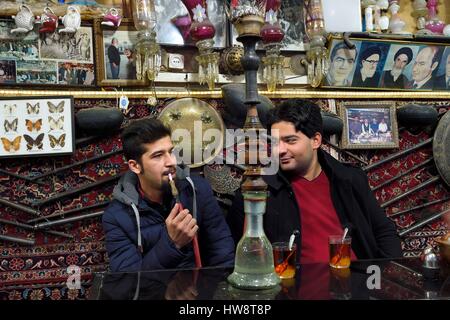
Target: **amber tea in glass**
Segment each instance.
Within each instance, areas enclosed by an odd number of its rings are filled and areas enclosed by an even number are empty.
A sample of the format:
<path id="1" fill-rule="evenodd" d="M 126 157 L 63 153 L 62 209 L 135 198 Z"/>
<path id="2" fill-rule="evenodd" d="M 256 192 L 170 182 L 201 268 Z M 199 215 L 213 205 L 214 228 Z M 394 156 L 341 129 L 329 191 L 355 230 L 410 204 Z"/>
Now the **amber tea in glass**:
<path id="1" fill-rule="evenodd" d="M 297 245 L 293 244 L 290 250 L 288 242 L 276 242 L 272 244 L 274 261 L 275 271 L 281 279 L 287 279 L 295 277 L 296 253 L 296 246 Z"/>
<path id="2" fill-rule="evenodd" d="M 346 237 L 344 240 L 341 235 L 336 235 L 334 236 L 329 236 L 329 250 L 330 256 L 329 265 L 334 268 L 347 268 L 350 266 L 351 258 L 351 237 Z"/>

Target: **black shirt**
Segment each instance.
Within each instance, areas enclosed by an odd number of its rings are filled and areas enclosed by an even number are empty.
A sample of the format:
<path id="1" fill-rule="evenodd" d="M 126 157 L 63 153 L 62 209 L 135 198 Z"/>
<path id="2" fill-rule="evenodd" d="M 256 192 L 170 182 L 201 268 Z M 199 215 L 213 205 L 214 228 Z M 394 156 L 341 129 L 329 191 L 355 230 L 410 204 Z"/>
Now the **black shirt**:
<path id="1" fill-rule="evenodd" d="M 148 206 L 160 213 L 163 218 L 166 219 L 175 204 L 175 200 L 170 192 L 167 192 L 167 191 L 163 193 L 163 200 L 162 204 L 152 201 L 146 197 L 141 193 L 141 189 L 140 191 L 141 195 L 146 202 Z"/>

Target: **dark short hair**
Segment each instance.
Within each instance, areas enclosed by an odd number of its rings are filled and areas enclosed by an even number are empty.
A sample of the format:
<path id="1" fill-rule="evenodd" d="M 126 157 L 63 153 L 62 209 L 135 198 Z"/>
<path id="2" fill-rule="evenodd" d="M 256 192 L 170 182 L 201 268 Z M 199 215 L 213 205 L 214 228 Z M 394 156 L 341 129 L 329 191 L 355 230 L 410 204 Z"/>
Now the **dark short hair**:
<path id="1" fill-rule="evenodd" d="M 121 137 L 123 148 L 123 153 L 126 159 L 128 160 L 132 159 L 140 162 L 142 156 L 146 151 L 144 144 L 152 143 L 160 139 L 171 135 L 170 129 L 163 124 L 160 120 L 149 118 L 145 119 L 137 120 L 124 129 Z"/>
<path id="2" fill-rule="evenodd" d="M 333 60 L 338 50 L 342 49 L 351 50 L 355 50 L 355 57 L 357 56 L 358 52 L 357 48 L 356 47 L 352 48 L 349 48 L 346 44 L 346 43 L 342 41 L 334 46 L 331 53 L 330 58 L 331 62 Z"/>
<path id="3" fill-rule="evenodd" d="M 407 47 L 402 47 L 395 53 L 394 57 L 394 61 L 396 60 L 399 55 L 404 54 L 407 56 L 408 60 L 407 64 L 409 64 L 411 61 L 413 57 L 413 53 L 411 48 Z"/>
<path id="4" fill-rule="evenodd" d="M 430 46 L 430 47 L 433 51 L 432 65 L 433 64 L 436 62 L 439 63 L 441 59 L 443 53 L 443 49 L 441 47 L 437 46 Z"/>
<path id="5" fill-rule="evenodd" d="M 290 99 L 282 102 L 270 111 L 268 117 L 268 129 L 274 124 L 282 121 L 291 122 L 294 126 L 296 130 L 301 132 L 311 139 L 317 132 L 322 134 L 323 130 L 322 118 L 319 105 L 311 101 L 303 99 Z"/>

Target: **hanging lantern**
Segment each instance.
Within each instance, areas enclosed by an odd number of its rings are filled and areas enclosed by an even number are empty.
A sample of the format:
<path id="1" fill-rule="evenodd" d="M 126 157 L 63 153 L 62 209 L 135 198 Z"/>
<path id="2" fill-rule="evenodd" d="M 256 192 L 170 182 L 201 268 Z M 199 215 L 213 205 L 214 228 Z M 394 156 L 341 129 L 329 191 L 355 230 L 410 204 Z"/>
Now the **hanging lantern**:
<path id="1" fill-rule="evenodd" d="M 266 7 L 265 23 L 261 30 L 261 35 L 264 46 L 266 50 L 266 55 L 262 59 L 264 67 L 263 72 L 263 78 L 267 85 L 268 90 L 272 92 L 275 91 L 277 84 L 284 85 L 284 70 L 283 72 L 284 57 L 280 54 L 281 42 L 284 37 L 284 31 L 282 30 L 277 18 L 277 13 L 281 5 L 281 0 L 267 0 Z"/>
<path id="2" fill-rule="evenodd" d="M 329 63 L 327 57 L 327 49 L 325 46 L 326 41 L 322 5 L 321 0 L 305 0 L 306 22 L 306 32 L 310 40 L 310 47 L 307 54 L 308 81 L 312 87 L 318 87 L 328 71 Z"/>
<path id="3" fill-rule="evenodd" d="M 218 81 L 219 75 L 218 60 L 219 62 L 219 54 L 213 51 L 214 42 L 213 38 L 215 34 L 215 29 L 213 25 L 210 21 L 207 15 L 207 5 L 206 0 L 181 0 L 188 10 L 192 23 L 190 29 L 191 38 L 196 41 L 196 45 L 199 51 L 199 55 L 195 58 L 199 64 L 199 68 L 198 72 L 199 82 L 201 84 L 207 83 L 210 90 L 214 89 L 215 82 Z"/>
<path id="4" fill-rule="evenodd" d="M 161 64 L 161 57 L 160 48 L 156 41 L 156 34 L 155 29 L 157 20 L 156 15 L 154 0 L 134 0 L 132 3 L 132 8 L 134 23 L 138 33 L 138 41 L 135 48 L 136 50 L 136 76 L 138 80 L 145 80 L 147 77 L 150 81 L 154 81 L 160 70 Z"/>

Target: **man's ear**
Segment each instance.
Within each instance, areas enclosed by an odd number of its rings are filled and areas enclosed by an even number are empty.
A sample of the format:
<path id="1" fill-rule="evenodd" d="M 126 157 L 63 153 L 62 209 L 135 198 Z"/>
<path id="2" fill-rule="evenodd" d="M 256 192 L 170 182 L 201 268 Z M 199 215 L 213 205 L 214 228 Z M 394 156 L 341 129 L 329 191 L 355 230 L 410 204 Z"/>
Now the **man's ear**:
<path id="1" fill-rule="evenodd" d="M 129 169 L 133 172 L 137 174 L 140 174 L 142 169 L 140 164 L 135 160 L 130 159 L 127 163 L 128 163 Z"/>
<path id="2" fill-rule="evenodd" d="M 316 132 L 311 139 L 312 140 L 312 144 L 313 150 L 317 150 L 321 146 L 322 142 L 322 135 L 318 132 Z"/>

